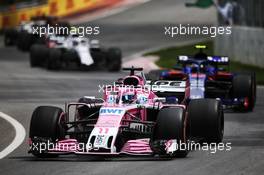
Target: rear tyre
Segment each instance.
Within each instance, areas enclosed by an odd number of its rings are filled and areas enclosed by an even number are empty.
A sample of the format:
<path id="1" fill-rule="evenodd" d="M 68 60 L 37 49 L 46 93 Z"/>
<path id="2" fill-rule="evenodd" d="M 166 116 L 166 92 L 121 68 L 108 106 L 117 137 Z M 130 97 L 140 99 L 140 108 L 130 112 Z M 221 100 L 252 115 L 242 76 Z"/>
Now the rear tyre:
<path id="1" fill-rule="evenodd" d="M 146 75 L 146 79 L 149 80 L 153 81 L 160 80 L 161 73 L 165 70 L 152 70 L 147 74 Z"/>
<path id="2" fill-rule="evenodd" d="M 98 49 L 91 49 L 90 52 L 91 50 L 91 55 L 94 61 L 94 64 L 89 67 L 93 70 L 106 70 L 107 62 L 107 57 L 106 53 L 102 50 Z"/>
<path id="3" fill-rule="evenodd" d="M 14 39 L 15 41 L 16 35 L 16 31 L 13 29 L 9 29 L 5 31 L 4 38 L 4 45 L 7 46 L 11 46 L 15 44 Z"/>
<path id="4" fill-rule="evenodd" d="M 151 143 L 152 148 L 154 152 L 160 155 L 166 155 L 165 145 L 164 141 L 172 140 L 176 140 L 179 148 L 179 142 L 188 144 L 187 143 L 187 142 L 189 135 L 187 124 L 187 121 L 185 117 L 185 112 L 183 108 L 179 107 L 174 107 L 176 108 L 167 108 L 161 109 L 158 115 L 155 127 L 154 128 L 153 137 Z M 175 157 L 186 157 L 188 153 L 188 149 L 182 150 L 178 149 L 170 156 Z"/>
<path id="5" fill-rule="evenodd" d="M 92 104 L 91 103 L 93 104 L 94 103 L 103 103 L 103 100 L 101 99 L 97 99 L 96 97 L 96 99 L 84 97 L 81 98 L 77 101 L 80 103 Z"/>
<path id="6" fill-rule="evenodd" d="M 4 38 L 4 44 L 7 48 L 7 46 L 12 46 L 13 45 L 10 37 L 5 35 Z"/>
<path id="7" fill-rule="evenodd" d="M 96 104 L 102 104 L 104 101 L 101 99 L 95 99 L 84 97 L 83 97 L 78 100 L 78 103 L 82 103 L 89 104 L 90 107 L 89 107 L 85 105 L 81 105 L 78 107 L 78 111 L 80 119 L 84 118 L 85 117 L 89 116 L 95 112 L 97 111 L 94 111 L 94 109 L 99 110 L 100 108 L 100 106 L 96 106 Z M 95 114 L 94 116 L 96 116 Z"/>
<path id="8" fill-rule="evenodd" d="M 35 67 L 42 66 L 46 61 L 48 57 L 48 48 L 45 47 L 45 45 L 35 44 L 31 46 L 30 51 L 30 65 L 31 67 Z"/>
<path id="9" fill-rule="evenodd" d="M 201 138 L 203 140 L 208 143 L 218 143 L 222 142 L 224 131 L 224 115 L 222 106 L 220 101 L 213 99 L 195 99 L 190 101 L 188 108 L 188 114 L 190 122 L 191 137 L 197 138 Z"/>
<path id="10" fill-rule="evenodd" d="M 60 70 L 62 66 L 62 57 L 61 59 L 62 55 L 61 50 L 57 49 L 50 49 L 49 54 L 49 56 L 47 62 L 47 69 L 52 70 Z"/>
<path id="11" fill-rule="evenodd" d="M 118 48 L 109 48 L 107 54 L 107 63 L 106 67 L 107 65 L 108 71 L 116 72 L 114 71 L 120 71 L 121 67 L 122 57 L 122 53 L 120 49 Z"/>
<path id="12" fill-rule="evenodd" d="M 30 34 L 25 32 L 20 32 L 18 36 L 17 46 L 18 48 L 19 49 L 23 51 L 29 51 L 33 41 L 33 35 Z"/>
<path id="13" fill-rule="evenodd" d="M 54 143 L 58 139 L 63 139 L 64 137 L 64 131 L 60 123 L 61 118 L 63 111 L 61 108 L 49 106 L 38 106 L 34 111 L 31 118 L 30 127 L 29 137 L 31 138 L 32 142 L 36 144 L 37 143 L 49 140 Z M 32 154 L 36 156 L 37 157 L 53 157 L 57 155 L 52 155 L 45 152 L 40 152 L 40 150 L 32 150 Z"/>
<path id="14" fill-rule="evenodd" d="M 256 97 L 256 78 L 255 73 L 250 73 L 246 74 L 238 74 L 234 76 L 232 84 L 233 84 L 233 98 L 244 98 L 248 100 L 248 106 L 243 106 L 238 109 L 241 111 L 253 111 L 254 107 L 255 107 Z"/>

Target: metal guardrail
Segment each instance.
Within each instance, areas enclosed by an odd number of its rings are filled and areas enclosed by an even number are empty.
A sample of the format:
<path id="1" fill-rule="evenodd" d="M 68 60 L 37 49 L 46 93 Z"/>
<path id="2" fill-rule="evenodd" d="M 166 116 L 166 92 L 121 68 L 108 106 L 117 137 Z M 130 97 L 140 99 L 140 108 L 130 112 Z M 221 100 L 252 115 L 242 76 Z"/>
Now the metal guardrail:
<path id="1" fill-rule="evenodd" d="M 264 28 L 255 27 L 239 26 L 233 26 L 232 29 L 232 34 L 230 35 L 220 35 L 222 36 L 216 38 L 215 43 L 215 54 L 220 55 L 227 55 L 233 60 L 235 60 L 246 64 L 250 64 L 255 65 L 260 67 L 264 67 L 264 58 L 263 60 L 264 50 L 261 48 L 264 48 L 264 38 L 263 34 L 264 32 Z"/>
<path id="2" fill-rule="evenodd" d="M 234 4 L 232 12 L 233 23 L 236 25 L 246 26 L 255 27 L 264 27 L 264 1 L 262 0 L 220 0 L 220 5 L 223 6 L 228 2 L 230 2 L 233 4 Z M 224 21 L 220 16 L 219 19 L 220 24 L 221 24 L 225 23 L 222 21 Z"/>

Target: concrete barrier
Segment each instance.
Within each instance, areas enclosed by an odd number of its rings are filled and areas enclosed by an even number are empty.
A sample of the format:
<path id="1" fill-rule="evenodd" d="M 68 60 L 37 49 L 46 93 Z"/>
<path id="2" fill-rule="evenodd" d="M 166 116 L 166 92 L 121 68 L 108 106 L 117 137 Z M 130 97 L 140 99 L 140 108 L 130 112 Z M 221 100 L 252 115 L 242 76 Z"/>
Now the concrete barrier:
<path id="1" fill-rule="evenodd" d="M 255 65 L 260 67 L 264 67 L 264 28 L 243 27 L 241 26 L 236 26 L 232 27 L 232 34 L 230 35 L 226 35 L 218 36 L 215 40 L 215 50 L 216 54 L 220 55 L 224 55 L 228 56 L 232 59 L 243 63 Z"/>

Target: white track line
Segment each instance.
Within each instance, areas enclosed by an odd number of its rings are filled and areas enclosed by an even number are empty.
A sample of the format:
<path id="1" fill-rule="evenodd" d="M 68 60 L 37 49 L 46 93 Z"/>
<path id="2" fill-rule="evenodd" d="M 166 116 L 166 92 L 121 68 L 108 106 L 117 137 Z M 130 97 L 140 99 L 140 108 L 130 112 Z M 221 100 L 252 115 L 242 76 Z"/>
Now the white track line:
<path id="1" fill-rule="evenodd" d="M 16 131 L 15 137 L 11 143 L 11 144 L 7 146 L 4 150 L 0 152 L 0 159 L 4 158 L 6 156 L 16 149 L 24 140 L 25 136 L 26 136 L 26 132 L 24 128 L 18 121 L 4 113 L 0 112 L 0 117 L 6 120 L 7 121 L 15 128 L 15 133 Z"/>

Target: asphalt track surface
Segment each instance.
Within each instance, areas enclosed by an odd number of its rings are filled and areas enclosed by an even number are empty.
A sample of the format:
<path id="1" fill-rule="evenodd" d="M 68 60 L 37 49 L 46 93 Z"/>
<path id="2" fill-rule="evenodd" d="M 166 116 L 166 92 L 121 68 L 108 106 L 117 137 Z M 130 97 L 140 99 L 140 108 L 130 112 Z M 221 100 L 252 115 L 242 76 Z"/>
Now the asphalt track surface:
<path id="1" fill-rule="evenodd" d="M 189 154 L 187 158 L 171 160 L 145 157 L 141 158 L 135 157 L 109 158 L 102 160 L 92 157 L 63 156 L 57 159 L 36 159 L 27 153 L 28 147 L 26 138 L 23 144 L 5 158 L 0 160 L 0 174 L 6 174 L 10 175 L 19 174 L 70 174 L 111 174 L 115 175 L 132 174 L 204 174 L 263 174 L 264 168 L 264 129 L 263 125 L 264 121 L 263 101 L 264 97 L 264 89 L 258 88 L 257 102 L 255 111 L 251 113 L 225 113 L 225 132 L 224 141 L 232 143 L 232 151 L 219 151 L 214 154 L 207 151 L 194 151 Z M 0 47 L 0 111 L 1 111 L 13 117 L 23 125 L 28 133 L 30 118 L 32 112 L 34 108 L 40 105 L 53 105 L 62 107 L 65 101 L 77 100 L 80 97 L 86 95 L 100 95 L 98 92 L 98 84 L 107 84 L 122 76 L 122 73 L 90 72 L 67 71 L 53 72 L 47 71 L 43 69 L 29 69 L 28 53 L 22 53 L 13 48 L 8 48 Z M 205 11 L 203 15 L 185 15 L 189 13 L 184 11 L 182 2 L 173 0 L 155 0 L 150 2 L 113 16 L 92 22 L 94 24 L 100 24 L 103 29 L 102 36 L 103 41 L 106 46 L 114 45 L 121 46 L 125 56 L 127 56 L 143 50 L 170 44 L 177 44 L 182 41 L 196 39 L 200 36 L 189 36 L 185 38 L 170 39 L 166 38 L 161 34 L 164 23 L 173 24 L 179 22 L 183 22 L 197 24 L 210 24 L 214 23 L 213 10 Z M 15 134 L 14 130 L 11 125 L 0 118 L 0 150 L 6 147 L 12 140 Z"/>

